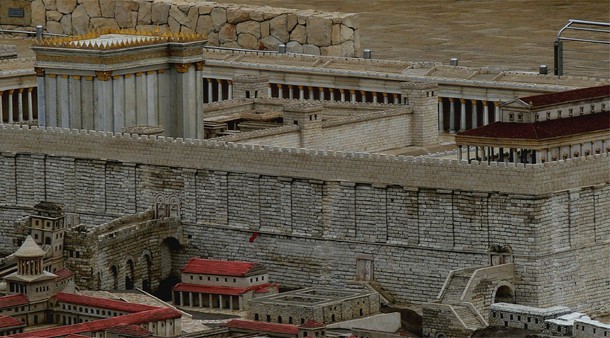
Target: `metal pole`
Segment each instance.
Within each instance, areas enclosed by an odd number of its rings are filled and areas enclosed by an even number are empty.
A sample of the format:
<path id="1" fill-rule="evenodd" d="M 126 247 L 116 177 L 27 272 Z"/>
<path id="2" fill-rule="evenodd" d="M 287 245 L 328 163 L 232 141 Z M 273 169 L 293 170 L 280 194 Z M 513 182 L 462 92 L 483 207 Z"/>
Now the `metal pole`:
<path id="1" fill-rule="evenodd" d="M 558 39 L 554 43 L 554 74 L 560 76 L 564 75 L 563 74 L 563 45 L 562 41 Z"/>
<path id="2" fill-rule="evenodd" d="M 41 25 L 37 25 L 36 28 L 36 39 L 42 39 L 43 37 L 43 26 Z"/>

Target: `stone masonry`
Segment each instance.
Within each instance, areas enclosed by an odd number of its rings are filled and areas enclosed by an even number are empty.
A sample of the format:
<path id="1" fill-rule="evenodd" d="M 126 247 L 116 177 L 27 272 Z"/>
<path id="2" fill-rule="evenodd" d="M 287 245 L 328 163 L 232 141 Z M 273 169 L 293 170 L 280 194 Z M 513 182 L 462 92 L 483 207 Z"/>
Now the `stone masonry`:
<path id="1" fill-rule="evenodd" d="M 0 178 L 4 183 L 0 191 L 3 225 L 18 218 L 10 210 L 25 210 L 39 201 L 48 199 L 50 192 L 75 190 L 78 194 L 55 194 L 58 201 L 82 214 L 103 215 L 122 210 L 146 211 L 159 193 L 179 196 L 182 223 L 190 244 L 176 256 L 177 261 L 190 256 L 253 260 L 269 267 L 272 279 L 290 287 L 321 285 L 340 287 L 356 277 L 356 256 L 372 256 L 375 281 L 398 301 L 425 302 L 437 296 L 450 270 L 488 264 L 490 245 L 508 245 L 512 248 L 517 277 L 516 298 L 522 304 L 541 307 L 560 304 L 594 315 L 608 311 L 608 251 L 610 192 L 607 153 L 572 160 L 524 166 L 468 164 L 456 161 L 228 144 L 221 142 L 48 129 L 23 129 L 4 125 L 0 131 L 1 156 Z M 262 233 L 252 244 L 248 240 L 255 230 Z M 53 173 L 63 172 L 65 180 L 57 180 Z M 115 175 L 116 170 L 132 174 Z M 4 244 L 3 251 L 15 249 Z M 58 172 L 57 164 L 67 169 Z M 128 194 L 115 193 L 125 188 Z"/>
<path id="2" fill-rule="evenodd" d="M 354 56 L 360 53 L 358 18 L 356 14 L 334 13 L 323 13 L 311 10 L 303 10 L 222 4 L 204 1 L 195 2 L 172 0 L 34 0 L 31 4 L 32 26 L 43 25 L 49 33 L 62 34 L 82 34 L 91 30 L 133 28 L 140 30 L 153 30 L 160 26 L 175 32 L 190 33 L 195 32 L 207 37 L 210 45 L 225 47 L 277 51 L 280 44 L 285 44 L 289 52 L 301 53 L 317 55 Z"/>

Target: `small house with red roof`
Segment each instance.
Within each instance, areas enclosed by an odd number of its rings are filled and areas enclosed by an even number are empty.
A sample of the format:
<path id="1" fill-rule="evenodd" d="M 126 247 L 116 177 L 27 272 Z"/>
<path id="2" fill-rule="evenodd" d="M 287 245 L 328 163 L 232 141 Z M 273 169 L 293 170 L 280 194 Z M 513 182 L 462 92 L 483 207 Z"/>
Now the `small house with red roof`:
<path id="1" fill-rule="evenodd" d="M 230 261 L 196 258 L 191 258 L 181 271 L 182 282 L 173 287 L 173 300 L 175 305 L 182 306 L 213 308 L 224 310 L 246 310 L 248 301 L 260 295 L 274 294 L 278 292 L 278 285 L 270 282 L 267 268 L 257 263 L 238 261 Z"/>
<path id="2" fill-rule="evenodd" d="M 501 120 L 485 126 L 459 133 L 455 139 L 458 150 L 458 160 L 477 161 L 532 164 L 555 161 L 610 152 L 610 85 L 600 86 L 518 98 L 502 105 Z"/>

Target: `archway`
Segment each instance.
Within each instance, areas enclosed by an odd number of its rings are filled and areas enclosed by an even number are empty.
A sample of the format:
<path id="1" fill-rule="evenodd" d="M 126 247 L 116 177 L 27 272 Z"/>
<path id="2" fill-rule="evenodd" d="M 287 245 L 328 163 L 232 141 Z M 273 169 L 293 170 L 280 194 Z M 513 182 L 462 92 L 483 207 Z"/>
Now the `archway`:
<path id="1" fill-rule="evenodd" d="M 155 294 L 158 297 L 163 300 L 171 300 L 171 288 L 180 281 L 180 268 L 178 260 L 178 255 L 183 247 L 175 237 L 168 237 L 161 242 L 159 250 L 160 254 L 159 260 L 160 262 L 160 277 L 159 288 Z"/>
<path id="2" fill-rule="evenodd" d="M 112 266 L 111 266 L 110 270 L 113 281 L 113 283 L 112 287 L 114 290 L 118 290 L 118 268 L 114 265 Z"/>
<path id="3" fill-rule="evenodd" d="M 495 289 L 492 296 L 493 303 L 515 303 L 515 297 L 514 288 L 509 284 L 504 282 L 499 284 Z"/>
<path id="4" fill-rule="evenodd" d="M 125 288 L 126 290 L 130 290 L 134 289 L 135 271 L 134 264 L 132 259 L 128 259 L 126 263 L 125 276 Z"/>
<path id="5" fill-rule="evenodd" d="M 142 257 L 142 289 L 147 292 L 151 292 L 152 290 L 151 283 L 152 285 L 152 260 L 151 255 L 149 252 L 145 252 Z"/>

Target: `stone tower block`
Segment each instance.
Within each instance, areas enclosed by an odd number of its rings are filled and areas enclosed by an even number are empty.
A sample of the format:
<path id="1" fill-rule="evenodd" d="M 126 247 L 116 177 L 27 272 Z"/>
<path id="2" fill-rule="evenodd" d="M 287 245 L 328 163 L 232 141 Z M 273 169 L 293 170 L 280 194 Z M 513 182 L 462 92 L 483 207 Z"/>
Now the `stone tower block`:
<path id="1" fill-rule="evenodd" d="M 432 144 L 438 143 L 438 113 L 437 109 L 438 101 L 438 92 L 439 88 L 437 83 L 423 82 L 408 82 L 401 85 L 402 96 L 405 103 L 413 108 L 412 127 L 412 136 L 413 144 L 417 146 Z"/>
<path id="2" fill-rule="evenodd" d="M 241 75 L 233 78 L 233 98 L 237 99 L 244 98 L 265 98 L 269 97 L 268 89 L 269 87 L 269 81 L 268 77 L 261 75 Z"/>
<path id="3" fill-rule="evenodd" d="M 300 146 L 306 148 L 314 144 L 321 132 L 321 115 L 323 108 L 322 104 L 304 101 L 301 102 L 290 104 L 283 107 L 283 121 L 284 125 L 298 125 L 300 129 Z"/>

